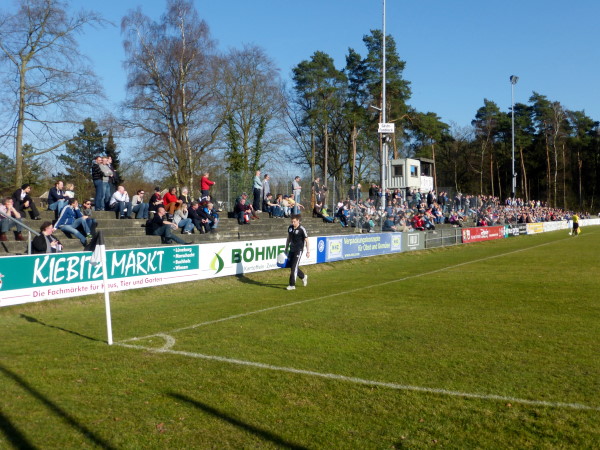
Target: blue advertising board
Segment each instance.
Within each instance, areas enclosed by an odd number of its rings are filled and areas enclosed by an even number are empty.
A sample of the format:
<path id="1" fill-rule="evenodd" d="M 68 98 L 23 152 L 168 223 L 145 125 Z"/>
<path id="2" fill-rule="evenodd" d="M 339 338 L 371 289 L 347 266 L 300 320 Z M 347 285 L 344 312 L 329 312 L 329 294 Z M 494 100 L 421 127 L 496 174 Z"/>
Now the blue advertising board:
<path id="1" fill-rule="evenodd" d="M 373 256 L 402 251 L 402 233 L 376 233 L 363 235 L 364 234 L 342 236 L 320 237 L 317 245 L 318 249 L 317 262 L 329 262 L 347 259 L 359 258 Z"/>

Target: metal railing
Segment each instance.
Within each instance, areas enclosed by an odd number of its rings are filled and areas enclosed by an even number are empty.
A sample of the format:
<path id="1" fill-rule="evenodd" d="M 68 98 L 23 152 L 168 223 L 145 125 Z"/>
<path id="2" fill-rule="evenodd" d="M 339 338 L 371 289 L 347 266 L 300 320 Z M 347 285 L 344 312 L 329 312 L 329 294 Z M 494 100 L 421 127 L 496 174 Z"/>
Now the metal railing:
<path id="1" fill-rule="evenodd" d="M 27 230 L 27 254 L 31 255 L 31 246 L 32 236 L 31 238 L 32 232 L 34 236 L 41 234 L 25 224 L 20 220 L 13 217 L 5 214 L 0 211 L 0 217 L 2 217 L 2 220 L 7 220 L 11 221 L 15 224 L 20 226 L 26 230 Z"/>

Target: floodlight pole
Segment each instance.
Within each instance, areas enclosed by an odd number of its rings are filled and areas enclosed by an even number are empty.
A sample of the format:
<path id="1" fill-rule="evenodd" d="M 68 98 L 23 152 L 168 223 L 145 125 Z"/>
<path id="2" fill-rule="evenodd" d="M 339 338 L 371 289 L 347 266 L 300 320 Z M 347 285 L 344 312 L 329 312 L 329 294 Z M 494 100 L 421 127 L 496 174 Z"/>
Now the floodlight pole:
<path id="1" fill-rule="evenodd" d="M 512 190 L 513 200 L 516 196 L 516 183 L 515 160 L 515 134 L 514 111 L 514 87 L 518 81 L 519 77 L 512 75 L 510 76 L 511 88 L 511 108 L 512 130 Z"/>
<path id="2" fill-rule="evenodd" d="M 383 31 L 382 36 L 382 107 L 381 111 L 382 115 L 382 123 L 387 123 L 386 118 L 386 0 L 383 0 L 383 23 L 382 27 Z M 382 192 L 381 203 L 381 209 L 384 211 L 386 207 L 386 176 L 387 154 L 387 137 L 383 134 L 379 137 L 383 140 L 381 160 L 381 188 Z"/>

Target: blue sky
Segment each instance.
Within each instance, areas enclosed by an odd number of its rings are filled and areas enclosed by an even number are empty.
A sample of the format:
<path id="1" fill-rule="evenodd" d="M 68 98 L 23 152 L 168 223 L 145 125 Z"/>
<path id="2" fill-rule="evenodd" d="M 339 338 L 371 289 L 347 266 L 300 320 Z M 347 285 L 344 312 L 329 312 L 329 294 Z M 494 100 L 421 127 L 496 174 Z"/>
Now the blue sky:
<path id="1" fill-rule="evenodd" d="M 503 111 L 508 111 L 511 103 L 510 74 L 521 77 L 515 89 L 515 102 L 526 102 L 534 90 L 572 110 L 583 110 L 595 120 L 600 120 L 600 25 L 600 3 L 596 0 L 578 0 L 571 2 L 552 0 L 506 0 L 502 1 L 448 0 L 416 1 L 387 0 L 387 31 L 396 41 L 400 57 L 406 62 L 405 79 L 410 80 L 413 94 L 409 103 L 421 112 L 434 111 L 448 123 L 453 122 L 460 126 L 468 126 L 485 98 L 495 101 Z M 196 9 L 210 27 L 212 36 L 223 50 L 249 43 L 262 47 L 281 69 L 282 79 L 289 80 L 292 67 L 319 50 L 332 55 L 338 68 L 343 68 L 348 47 L 352 47 L 361 54 L 366 54 L 361 38 L 372 29 L 382 27 L 382 0 L 195 0 Z M 123 54 L 119 20 L 130 10 L 140 5 L 147 15 L 157 19 L 165 8 L 166 0 L 103 0 L 99 2 L 72 0 L 73 8 L 93 8 L 118 26 L 88 31 L 80 39 L 82 50 L 89 55 L 111 101 L 116 104 L 124 98 L 125 73 L 122 68 Z"/>

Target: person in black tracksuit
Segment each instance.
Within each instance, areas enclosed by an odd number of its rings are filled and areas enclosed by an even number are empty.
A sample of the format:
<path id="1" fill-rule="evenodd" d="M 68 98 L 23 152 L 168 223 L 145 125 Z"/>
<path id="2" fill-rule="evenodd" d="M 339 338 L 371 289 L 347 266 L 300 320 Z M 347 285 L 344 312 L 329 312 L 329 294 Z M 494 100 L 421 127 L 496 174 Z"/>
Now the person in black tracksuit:
<path id="1" fill-rule="evenodd" d="M 292 215 L 291 220 L 291 224 L 288 228 L 288 235 L 286 243 L 285 252 L 287 253 L 289 248 L 288 259 L 288 263 L 291 269 L 289 283 L 287 290 L 291 290 L 295 289 L 296 278 L 299 277 L 303 282 L 305 287 L 307 284 L 308 276 L 301 271 L 299 267 L 305 244 L 306 246 L 306 256 L 310 258 L 310 253 L 308 235 L 306 229 L 300 225 L 301 215 Z"/>

